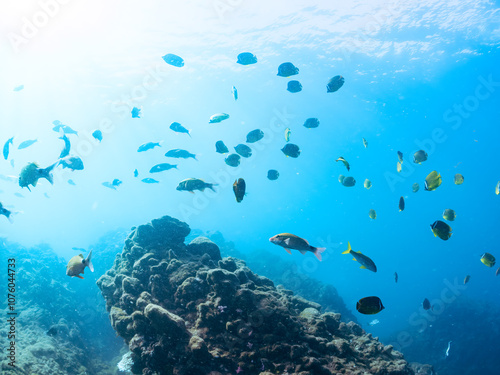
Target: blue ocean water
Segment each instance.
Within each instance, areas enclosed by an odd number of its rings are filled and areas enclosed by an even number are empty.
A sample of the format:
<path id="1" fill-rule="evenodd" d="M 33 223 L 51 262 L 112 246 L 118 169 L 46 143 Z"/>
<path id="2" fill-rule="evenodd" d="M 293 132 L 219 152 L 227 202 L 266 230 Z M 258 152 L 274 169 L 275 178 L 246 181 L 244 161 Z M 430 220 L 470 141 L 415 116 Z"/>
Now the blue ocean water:
<path id="1" fill-rule="evenodd" d="M 444 316 L 458 326 L 470 317 L 449 312 L 456 300 L 486 306 L 493 311 L 499 311 L 497 267 L 489 268 L 479 261 L 485 251 L 499 258 L 497 233 L 499 198 L 494 192 L 500 176 L 497 160 L 500 75 L 498 70 L 500 26 L 498 2 L 468 1 L 453 4 L 435 0 L 415 3 L 372 1 L 339 4 L 323 2 L 252 2 L 223 0 L 211 2 L 190 1 L 180 4 L 146 1 L 139 9 L 130 2 L 71 2 L 45 12 L 38 2 L 5 5 L 12 16 L 2 24 L 5 74 L 0 77 L 0 101 L 2 105 L 1 145 L 14 136 L 8 160 L 1 160 L 1 204 L 14 212 L 12 224 L 0 217 L 1 237 L 28 247 L 45 242 L 66 260 L 75 254 L 71 247 L 87 248 L 107 232 L 141 224 L 166 214 L 175 217 L 202 231 L 219 231 L 245 255 L 262 249 L 282 255 L 283 260 L 294 261 L 303 273 L 335 286 L 364 329 L 403 350 L 414 345 L 402 333 L 432 329 L 433 317 Z M 52 129 L 55 119 L 79 132 L 70 136 L 73 155 L 82 157 L 84 171 L 54 170 L 54 185 L 42 180 L 30 192 L 17 186 L 17 176 L 28 162 L 37 161 L 43 168 L 55 162 L 64 145 Z M 229 167 L 215 150 L 215 142 L 222 139 L 231 151 L 254 129 L 261 129 L 266 136 L 252 146 L 254 154 L 237 168 Z M 271 236 L 282 232 L 293 233 L 327 249 L 320 264 L 312 254 L 288 253 L 268 241 Z M 429 227 L 449 207 L 458 213 L 448 242 L 435 237 Z M 381 298 L 386 309 L 376 316 L 364 316 L 354 311 L 358 299 L 373 295 Z M 180 181 L 192 177 L 218 184 L 214 190 L 192 194 L 175 190 Z M 373 258 L 379 272 L 362 271 L 349 255 L 342 255 L 349 240 L 353 249 Z M 294 160 L 282 154 L 285 128 L 291 128 L 290 142 L 299 145 L 302 154 Z M 436 191 L 424 191 L 425 177 L 434 169 L 442 175 L 442 184 Z M 231 187 L 236 178 L 245 178 L 248 194 L 237 204 Z M 278 65 L 290 61 L 301 71 L 290 79 L 277 76 Z M 178 148 L 197 154 L 197 160 L 165 158 L 166 151 Z M 335 93 L 326 93 L 327 80 L 337 75 L 343 75 L 346 84 Z M 258 63 L 245 66 L 236 63 L 238 53 L 249 51 L 257 56 Z M 178 168 L 152 175 L 148 171 L 153 165 L 164 162 L 178 164 Z M 184 58 L 183 67 L 170 66 L 160 58 L 169 52 Z M 440 329 L 443 357 L 454 332 Z M 292 78 L 301 81 L 303 91 L 292 94 L 285 89 Z M 340 174 L 356 178 L 355 187 L 344 187 L 337 181 Z M 191 137 L 168 129 L 174 120 L 190 130 Z M 141 143 L 162 141 L 161 147 L 138 154 Z M 429 159 L 420 165 L 413 162 L 414 151 L 425 150 Z M 209 125 L 210 115 L 227 112 L 231 118 Z M 307 129 L 302 125 L 310 116 L 320 119 L 319 128 Z M 403 171 L 396 172 L 397 150 L 404 154 Z M 27 139 L 39 139 L 34 145 L 18 151 L 18 144 Z M 103 181 L 123 180 L 115 190 L 102 186 Z M 420 306 L 427 297 L 435 308 L 426 314 Z M 267 180 L 269 168 L 280 172 L 278 181 Z M 46 25 L 36 18 L 40 9 L 48 14 Z M 463 185 L 453 184 L 456 172 L 465 176 Z M 101 143 L 90 134 L 98 128 L 104 135 Z M 350 164 L 350 172 L 336 159 L 342 155 Z M 141 118 L 132 118 L 132 108 L 141 108 Z M 401 213 L 397 206 L 402 195 L 407 206 Z M 147 176 L 159 180 L 158 184 L 142 183 Z M 376 209 L 377 220 L 369 219 L 368 210 Z M 373 183 L 370 190 L 362 186 L 367 177 Z M 233 100 L 232 86 L 238 89 L 238 100 Z M 415 181 L 421 186 L 417 193 L 411 191 Z M 465 275 L 471 275 L 470 283 L 463 285 Z M 380 323 L 368 325 L 375 317 Z"/>

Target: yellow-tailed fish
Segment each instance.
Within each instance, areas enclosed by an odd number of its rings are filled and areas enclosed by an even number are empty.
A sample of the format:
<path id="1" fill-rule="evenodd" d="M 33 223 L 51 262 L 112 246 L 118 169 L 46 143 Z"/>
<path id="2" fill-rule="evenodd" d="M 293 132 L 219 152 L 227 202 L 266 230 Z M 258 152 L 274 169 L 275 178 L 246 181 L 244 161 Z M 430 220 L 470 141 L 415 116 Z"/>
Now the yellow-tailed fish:
<path id="1" fill-rule="evenodd" d="M 369 217 L 374 220 L 376 219 L 377 215 L 375 210 L 374 209 L 370 209 L 369 212 Z"/>
<path id="2" fill-rule="evenodd" d="M 367 189 L 370 189 L 372 185 L 371 181 L 369 179 L 365 179 L 364 183 L 364 187 Z"/>
<path id="3" fill-rule="evenodd" d="M 425 190 L 430 191 L 436 190 L 441 184 L 442 183 L 442 179 L 440 174 L 436 171 L 431 171 L 433 172 L 429 173 L 425 180 Z"/>
<path id="4" fill-rule="evenodd" d="M 377 272 L 377 268 L 375 264 L 372 259 L 371 259 L 367 256 L 361 253 L 360 251 L 356 252 L 353 251 L 349 242 L 348 243 L 348 249 L 341 253 L 344 254 L 349 254 L 353 256 L 353 260 L 358 262 L 361 266 L 360 268 L 363 269 L 367 269 L 373 272 Z"/>

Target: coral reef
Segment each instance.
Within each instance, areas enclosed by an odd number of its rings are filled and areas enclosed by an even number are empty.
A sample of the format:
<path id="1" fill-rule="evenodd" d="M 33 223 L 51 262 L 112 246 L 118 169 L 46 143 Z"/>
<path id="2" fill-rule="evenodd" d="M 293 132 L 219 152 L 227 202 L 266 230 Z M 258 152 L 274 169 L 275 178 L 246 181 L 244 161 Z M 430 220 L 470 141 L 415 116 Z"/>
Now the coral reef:
<path id="1" fill-rule="evenodd" d="M 401 354 L 388 345 L 384 346 L 354 322 L 342 322 L 339 314 L 330 312 L 322 313 L 320 304 L 302 298 L 283 288 L 276 288 L 271 280 L 253 273 L 243 261 L 230 257 L 222 259 L 218 246 L 208 238 L 198 237 L 186 245 L 184 241 L 190 230 L 188 225 L 173 218 L 166 216 L 134 229 L 125 241 L 123 252 L 116 257 L 113 268 L 96 281 L 105 299 L 112 326 L 128 344 L 133 362 L 132 373 L 145 375 L 190 374 L 298 374 L 302 375 L 349 374 L 405 375 L 414 373 Z"/>
<path id="2" fill-rule="evenodd" d="M 90 280 L 83 281 L 69 278 L 65 275 L 66 262 L 60 258 L 46 245 L 40 245 L 30 249 L 25 249 L 4 241 L 0 241 L 0 262 L 7 265 L 7 258 L 16 258 L 16 310 L 19 314 L 16 318 L 16 367 L 8 366 L 8 359 L 3 355 L 0 359 L 0 373 L 5 375 L 18 374 L 41 375 L 102 375 L 115 373 L 115 367 L 108 364 L 110 357 L 115 356 L 122 344 L 109 326 L 109 322 L 103 302 L 94 283 Z M 0 329 L 0 347 L 8 348 L 7 324 L 1 324 Z M 7 316 L 5 309 L 5 298 L 0 307 L 3 316 Z"/>

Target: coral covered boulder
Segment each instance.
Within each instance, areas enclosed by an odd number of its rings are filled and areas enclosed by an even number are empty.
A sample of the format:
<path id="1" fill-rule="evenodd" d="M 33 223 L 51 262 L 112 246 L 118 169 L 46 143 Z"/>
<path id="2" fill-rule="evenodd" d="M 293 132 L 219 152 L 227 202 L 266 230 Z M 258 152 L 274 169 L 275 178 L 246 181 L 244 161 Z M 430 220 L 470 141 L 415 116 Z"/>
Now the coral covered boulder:
<path id="1" fill-rule="evenodd" d="M 319 304 L 294 295 L 290 290 L 276 288 L 271 280 L 253 273 L 242 261 L 235 258 L 221 258 L 218 246 L 206 238 L 197 238 L 187 245 L 182 242 L 189 231 L 189 226 L 167 216 L 134 230 L 126 241 L 122 254 L 118 255 L 113 268 L 98 280 L 114 328 L 130 347 L 133 373 L 146 375 L 189 374 L 270 374 L 283 373 L 307 375 L 336 374 L 358 374 L 401 375 L 414 374 L 401 354 L 375 340 L 357 324 L 341 322 L 340 315 L 332 312 L 323 313 Z"/>

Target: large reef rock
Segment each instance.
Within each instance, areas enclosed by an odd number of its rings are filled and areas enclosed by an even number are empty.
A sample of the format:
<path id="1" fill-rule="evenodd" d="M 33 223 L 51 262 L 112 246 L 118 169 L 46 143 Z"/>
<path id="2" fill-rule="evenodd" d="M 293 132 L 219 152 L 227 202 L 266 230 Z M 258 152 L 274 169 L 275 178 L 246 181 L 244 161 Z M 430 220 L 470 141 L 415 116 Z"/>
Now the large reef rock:
<path id="1" fill-rule="evenodd" d="M 135 374 L 153 375 L 228 374 L 298 374 L 302 375 L 351 374 L 404 375 L 415 374 L 401 354 L 389 346 L 384 346 L 354 322 L 341 322 L 339 313 L 321 313 L 321 305 L 297 296 L 287 289 L 277 289 L 271 280 L 253 273 L 243 261 L 230 257 L 222 259 L 217 245 L 206 238 L 197 238 L 186 246 L 183 240 L 191 232 L 187 224 L 166 216 L 149 224 L 137 227 L 127 238 L 122 254 L 117 255 L 113 268 L 100 278 L 97 283 L 103 294 L 113 327 L 129 346 L 133 363 L 131 370 Z"/>

